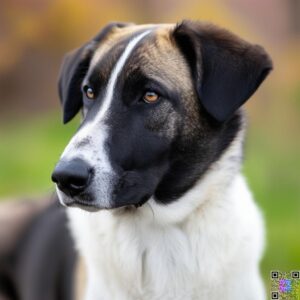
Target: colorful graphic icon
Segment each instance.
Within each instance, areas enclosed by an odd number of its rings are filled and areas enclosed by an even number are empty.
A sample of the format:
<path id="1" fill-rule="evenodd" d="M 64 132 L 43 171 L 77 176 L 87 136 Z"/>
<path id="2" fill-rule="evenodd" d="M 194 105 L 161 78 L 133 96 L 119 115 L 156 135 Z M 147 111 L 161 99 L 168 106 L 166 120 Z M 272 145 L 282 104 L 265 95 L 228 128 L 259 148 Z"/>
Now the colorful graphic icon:
<path id="1" fill-rule="evenodd" d="M 293 270 L 295 271 L 287 272 L 275 271 L 271 271 L 270 276 L 271 280 L 271 284 L 270 299 L 287 300 L 300 300 L 300 271 L 299 271 Z"/>

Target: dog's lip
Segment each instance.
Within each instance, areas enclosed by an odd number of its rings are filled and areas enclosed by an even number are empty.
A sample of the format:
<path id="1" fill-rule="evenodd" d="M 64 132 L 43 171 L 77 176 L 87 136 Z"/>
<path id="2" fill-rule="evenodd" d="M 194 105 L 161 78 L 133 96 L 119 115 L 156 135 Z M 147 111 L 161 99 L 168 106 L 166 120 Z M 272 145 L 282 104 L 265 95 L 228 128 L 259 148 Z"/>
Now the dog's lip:
<path id="1" fill-rule="evenodd" d="M 110 207 L 99 207 L 95 205 L 91 205 L 83 204 L 76 202 L 74 202 L 70 204 L 66 204 L 66 206 L 71 208 L 75 207 L 86 211 L 89 212 L 97 212 L 105 210 L 110 210 L 112 211 L 122 209 L 133 208 L 137 209 L 143 205 L 145 203 L 138 205 L 134 205 L 130 204 L 126 205 L 118 205 Z"/>
<path id="2" fill-rule="evenodd" d="M 84 210 L 90 212 L 96 212 L 104 209 L 105 208 L 100 208 L 94 205 L 87 204 L 83 204 L 76 202 L 71 202 L 73 203 L 66 204 L 66 206 L 71 207 L 76 207 Z"/>
<path id="3" fill-rule="evenodd" d="M 134 208 L 132 207 L 138 208 L 145 204 L 150 198 L 151 197 L 144 197 L 139 201 L 132 203 L 123 203 L 116 201 L 115 201 L 113 205 L 106 207 L 108 206 L 102 206 L 97 203 L 93 202 L 94 201 L 89 202 L 82 200 L 77 196 L 76 198 L 72 198 L 67 196 L 64 200 L 63 202 L 65 206 L 70 207 L 76 207 L 84 210 L 90 212 L 95 212 L 103 210 L 114 210 L 122 208 Z"/>

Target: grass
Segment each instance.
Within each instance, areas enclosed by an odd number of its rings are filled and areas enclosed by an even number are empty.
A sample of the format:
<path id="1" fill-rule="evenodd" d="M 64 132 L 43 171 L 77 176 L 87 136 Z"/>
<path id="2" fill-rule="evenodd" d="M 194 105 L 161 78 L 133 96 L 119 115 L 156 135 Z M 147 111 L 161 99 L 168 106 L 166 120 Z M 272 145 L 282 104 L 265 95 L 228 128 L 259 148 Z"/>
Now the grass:
<path id="1" fill-rule="evenodd" d="M 300 168 L 299 149 L 299 140 L 295 143 L 291 142 L 285 149 L 280 145 L 280 141 L 273 137 L 269 137 L 257 127 L 251 130 L 246 149 L 247 149 L 244 171 L 248 179 L 249 184 L 259 205 L 262 209 L 265 219 L 267 231 L 267 240 L 265 256 L 262 262 L 262 267 L 264 278 L 268 284 L 269 278 L 270 270 L 280 270 L 285 271 L 296 270 L 300 270 L 300 237 L 299 233 L 300 227 L 300 187 L 299 172 Z"/>
<path id="2" fill-rule="evenodd" d="M 300 238 L 299 234 L 300 224 L 300 185 L 298 173 L 300 169 L 299 150 L 299 145 L 282 150 L 280 143 L 275 138 L 267 139 L 267 135 L 258 128 L 252 128 L 249 135 L 246 150 L 246 157 L 244 171 L 255 197 L 265 216 L 267 231 L 267 243 L 266 252 L 262 264 L 264 277 L 267 283 L 270 270 L 277 270 L 288 271 L 294 269 L 300 269 Z M 28 196 L 36 194 L 44 194 L 54 190 L 50 178 L 51 171 L 68 141 L 76 129 L 78 122 L 73 122 L 69 125 L 62 126 L 58 112 L 21 122 L 15 122 L 11 125 L 1 126 L 0 131 L 0 198 L 8 198 L 22 196 Z"/>

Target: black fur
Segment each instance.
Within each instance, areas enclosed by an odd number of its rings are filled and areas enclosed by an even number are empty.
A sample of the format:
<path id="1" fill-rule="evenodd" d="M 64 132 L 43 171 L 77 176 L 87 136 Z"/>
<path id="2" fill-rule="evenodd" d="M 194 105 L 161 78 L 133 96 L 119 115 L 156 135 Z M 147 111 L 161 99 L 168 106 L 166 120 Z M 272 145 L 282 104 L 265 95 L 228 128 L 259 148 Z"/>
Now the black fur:
<path id="1" fill-rule="evenodd" d="M 155 197 L 157 201 L 166 204 L 176 200 L 191 188 L 202 177 L 209 168 L 213 162 L 217 161 L 233 140 L 241 129 L 242 123 L 242 117 L 240 113 L 236 113 L 231 119 L 224 123 L 220 124 L 215 123 L 206 112 L 202 112 L 202 117 L 207 119 L 207 121 L 200 131 L 192 138 L 188 140 L 184 138 L 180 138 L 175 142 L 170 155 L 170 167 L 160 182 L 155 192 Z M 240 157 L 235 157 L 239 160 L 243 158 Z"/>

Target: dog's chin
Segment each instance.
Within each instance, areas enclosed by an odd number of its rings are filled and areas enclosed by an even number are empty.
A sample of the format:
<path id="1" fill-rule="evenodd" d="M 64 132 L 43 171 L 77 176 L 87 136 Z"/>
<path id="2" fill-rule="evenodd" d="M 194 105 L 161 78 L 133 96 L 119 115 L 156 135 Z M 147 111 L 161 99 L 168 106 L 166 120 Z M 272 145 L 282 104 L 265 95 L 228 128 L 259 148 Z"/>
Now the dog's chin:
<path id="1" fill-rule="evenodd" d="M 67 207 L 73 208 L 75 207 L 83 210 L 89 212 L 97 212 L 103 210 L 113 210 L 117 211 L 124 210 L 128 211 L 129 210 L 135 210 L 137 209 L 146 203 L 149 199 L 148 197 L 143 197 L 140 199 L 134 199 L 137 201 L 130 201 L 130 203 L 126 203 L 119 201 L 117 200 L 119 199 L 114 199 L 113 203 L 112 203 L 108 205 L 102 205 L 97 201 L 93 199 L 86 200 L 86 197 L 82 197 L 78 196 L 74 197 L 69 197 L 61 192 L 59 193 L 58 194 L 60 203 L 64 206 Z"/>

